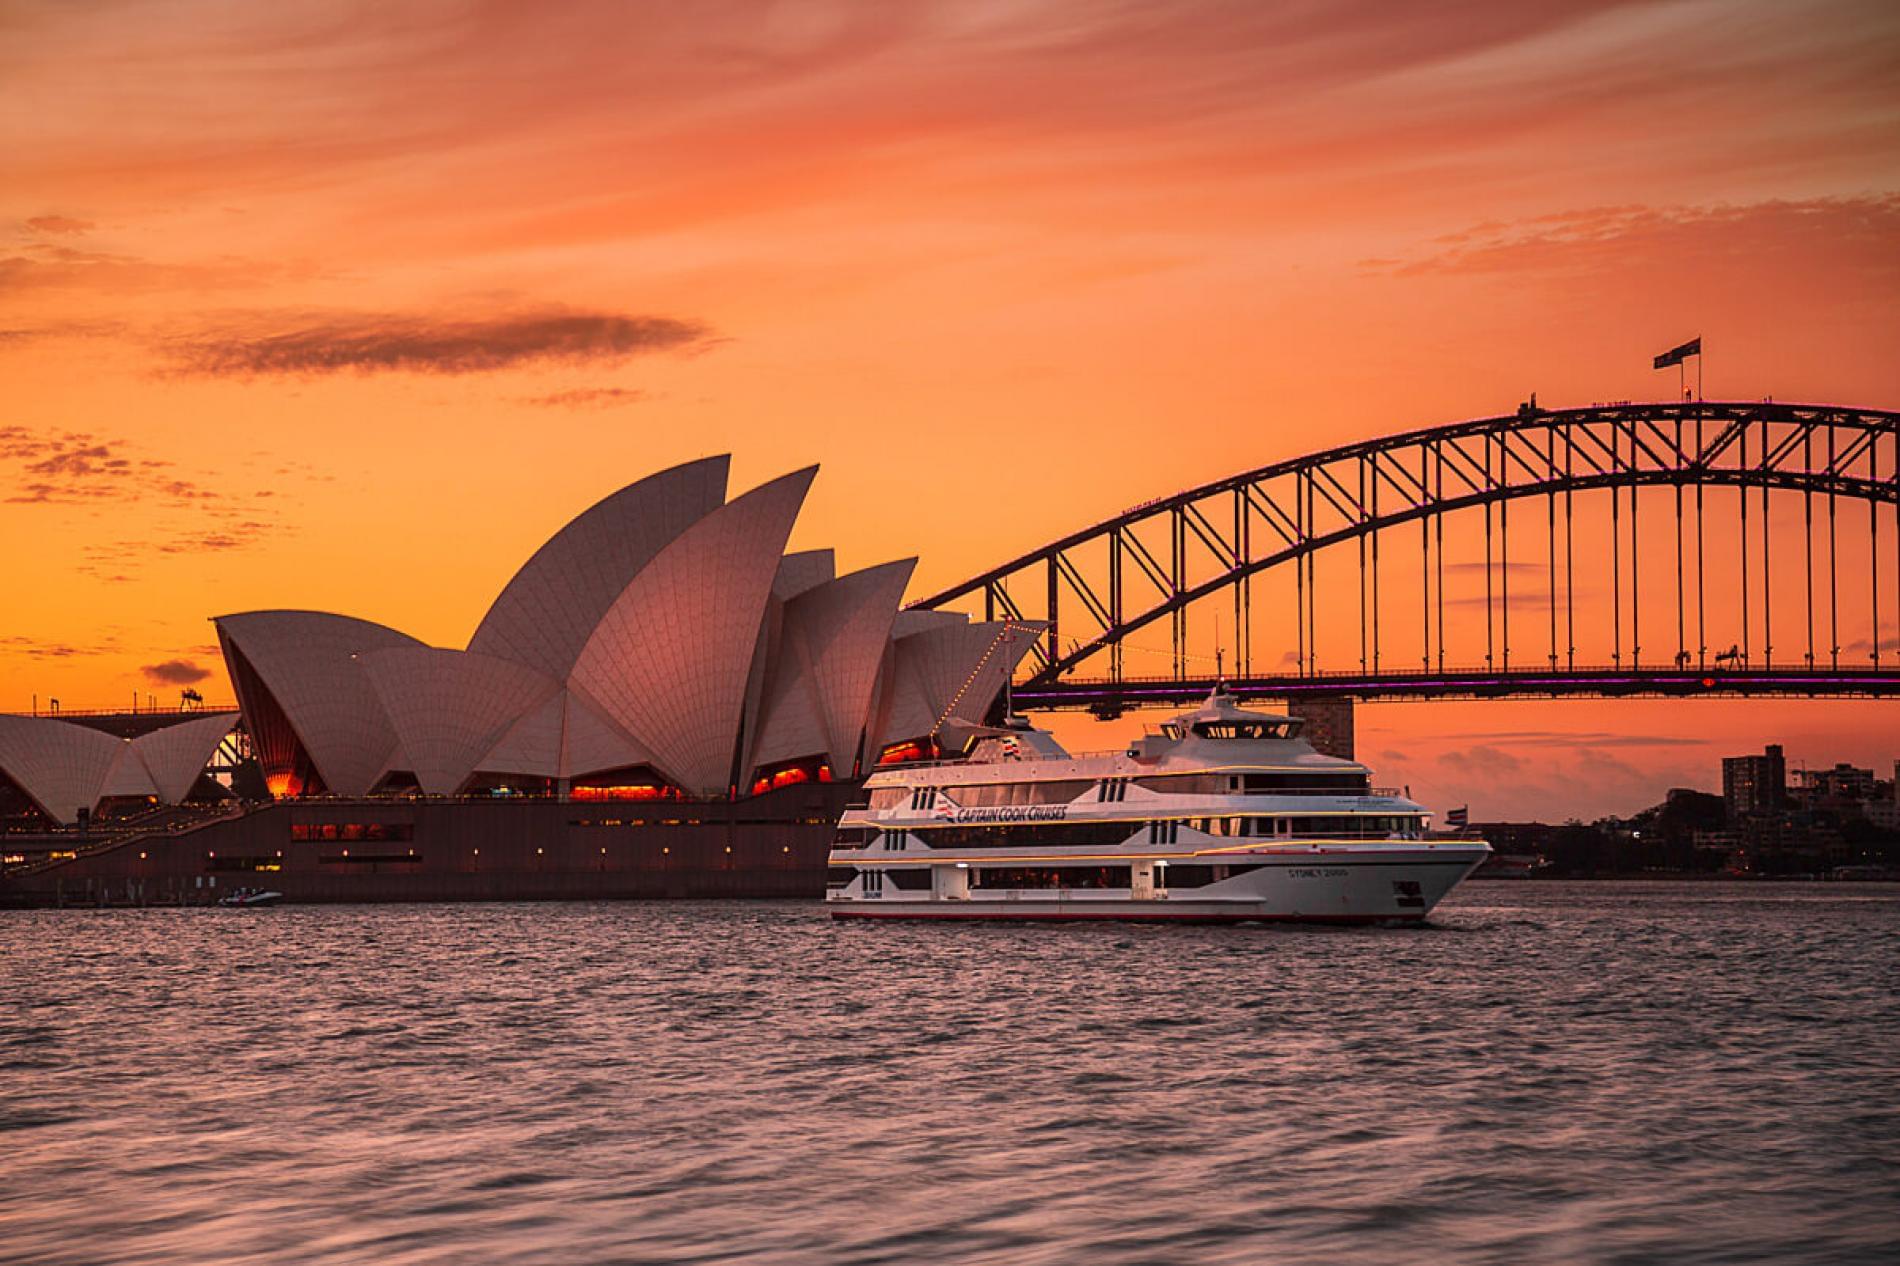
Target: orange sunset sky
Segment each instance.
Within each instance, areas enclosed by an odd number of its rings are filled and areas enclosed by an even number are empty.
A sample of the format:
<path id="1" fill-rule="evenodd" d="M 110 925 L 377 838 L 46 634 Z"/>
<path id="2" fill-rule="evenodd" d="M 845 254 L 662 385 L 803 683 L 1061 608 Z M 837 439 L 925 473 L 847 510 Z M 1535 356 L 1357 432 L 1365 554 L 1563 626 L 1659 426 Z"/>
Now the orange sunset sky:
<path id="1" fill-rule="evenodd" d="M 823 466 L 793 545 L 837 547 L 842 568 L 917 553 L 920 595 L 1138 502 L 1269 461 L 1388 431 L 1507 411 L 1532 390 L 1552 406 L 1674 394 L 1650 355 L 1701 333 L 1710 395 L 1900 407 L 1900 7 L 1890 3 L 1055 3 L 133 3 L 0 0 L 0 709 L 111 707 L 194 683 L 214 702 L 230 699 L 207 616 L 276 605 L 344 611 L 459 647 L 518 563 L 561 523 L 605 493 L 669 463 L 731 450 L 735 491 L 813 461 Z M 1782 739 L 1792 761 L 1892 764 L 1900 729 L 1891 703 L 1565 703 L 1387 704 L 1360 709 L 1360 755 L 1436 808 L 1468 802 L 1477 818 L 1633 812 L 1672 785 L 1719 787 L 1719 756 Z M 1071 743 L 1102 747 L 1128 731 L 1071 718 L 1059 727 Z"/>

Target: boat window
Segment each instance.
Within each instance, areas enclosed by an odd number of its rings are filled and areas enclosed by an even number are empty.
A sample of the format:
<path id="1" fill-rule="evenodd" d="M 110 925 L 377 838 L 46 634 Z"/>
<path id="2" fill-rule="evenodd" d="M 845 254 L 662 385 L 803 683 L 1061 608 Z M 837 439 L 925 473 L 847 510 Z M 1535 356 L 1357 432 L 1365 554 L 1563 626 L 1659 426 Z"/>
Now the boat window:
<path id="1" fill-rule="evenodd" d="M 915 837 L 925 846 L 938 849 L 1016 848 L 1042 848 L 1069 845 L 1079 846 L 1110 847 L 1125 843 L 1139 828 L 1139 824 L 1127 822 L 1062 822 L 1064 823 L 1012 825 L 990 824 L 915 828 Z"/>
<path id="2" fill-rule="evenodd" d="M 833 838 L 832 848 L 842 850 L 858 850 L 873 846 L 877 836 L 881 833 L 876 827 L 840 827 Z"/>
<path id="3" fill-rule="evenodd" d="M 1072 867 L 973 867 L 969 873 L 971 889 L 1074 889 L 1129 888 L 1131 884 L 1131 868 L 1127 866 L 1076 866 Z"/>
<path id="4" fill-rule="evenodd" d="M 1295 724 L 1290 720 L 1266 721 L 1196 722 L 1191 729 L 1197 737 L 1219 740 L 1243 740 L 1254 741 L 1270 739 L 1282 739 L 1291 737 Z"/>
<path id="5" fill-rule="evenodd" d="M 1281 794 L 1305 791 L 1339 792 L 1343 791 L 1364 793 L 1368 788 L 1369 776 L 1365 771 L 1321 772 L 1290 771 L 1271 773 L 1249 773 L 1244 776 L 1243 789 L 1246 794 L 1274 793 Z"/>
<path id="6" fill-rule="evenodd" d="M 1193 795 L 1222 794 L 1225 790 L 1221 776 L 1209 774 L 1193 774 L 1189 775 L 1159 775 L 1135 778 L 1136 785 L 1162 794 Z"/>
<path id="7" fill-rule="evenodd" d="M 1394 835 L 1409 836 L 1418 829 L 1416 816 L 1332 814 L 1304 816 L 1282 819 L 1291 835 L 1298 837 L 1366 838 L 1383 838 Z"/>
<path id="8" fill-rule="evenodd" d="M 1067 804 L 1095 785 L 1092 780 L 1075 779 L 989 784 L 966 785 L 947 789 L 952 798 L 964 807 L 984 807 L 1002 805 L 1042 804 Z"/>
<path id="9" fill-rule="evenodd" d="M 906 891 L 928 891 L 931 887 L 931 879 L 930 868 L 926 866 L 890 868 L 884 871 L 887 881 L 895 888 Z"/>
<path id="10" fill-rule="evenodd" d="M 1171 889 L 1200 887 L 1258 869 L 1260 864 L 1222 864 L 1170 863 L 1156 868 L 1157 885 Z"/>
<path id="11" fill-rule="evenodd" d="M 909 796 L 909 789 L 904 787 L 878 787 L 869 792 L 869 807 L 874 810 L 890 809 L 899 807 L 905 803 Z"/>

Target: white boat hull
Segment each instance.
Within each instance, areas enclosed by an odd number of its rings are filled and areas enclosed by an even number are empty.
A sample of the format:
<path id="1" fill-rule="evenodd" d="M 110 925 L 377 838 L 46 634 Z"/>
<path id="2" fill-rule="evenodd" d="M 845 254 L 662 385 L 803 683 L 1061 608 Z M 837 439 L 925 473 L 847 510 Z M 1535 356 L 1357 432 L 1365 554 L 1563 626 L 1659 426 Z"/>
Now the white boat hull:
<path id="1" fill-rule="evenodd" d="M 1375 860 L 1339 855 L 1296 855 L 1274 860 L 1247 873 L 1200 888 L 1165 890 L 1136 899 L 1127 889 L 971 889 L 967 897 L 949 898 L 886 887 L 881 894 L 866 894 L 855 885 L 827 897 L 834 918 L 1059 921 L 1275 922 L 1342 924 L 1415 924 L 1423 921 L 1450 890 L 1490 854 L 1482 845 L 1474 848 L 1433 848 L 1429 855 Z"/>

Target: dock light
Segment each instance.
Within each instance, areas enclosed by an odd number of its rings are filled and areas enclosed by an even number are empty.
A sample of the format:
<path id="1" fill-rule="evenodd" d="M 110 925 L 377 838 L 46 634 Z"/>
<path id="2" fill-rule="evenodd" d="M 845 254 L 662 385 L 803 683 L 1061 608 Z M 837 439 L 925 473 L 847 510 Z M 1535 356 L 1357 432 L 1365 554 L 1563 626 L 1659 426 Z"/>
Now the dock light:
<path id="1" fill-rule="evenodd" d="M 147 857 L 147 853 L 142 851 L 141 851 L 139 855 L 140 860 L 145 860 Z"/>
<path id="2" fill-rule="evenodd" d="M 544 853 L 544 849 L 541 847 L 537 847 L 536 851 L 537 855 L 541 855 Z"/>

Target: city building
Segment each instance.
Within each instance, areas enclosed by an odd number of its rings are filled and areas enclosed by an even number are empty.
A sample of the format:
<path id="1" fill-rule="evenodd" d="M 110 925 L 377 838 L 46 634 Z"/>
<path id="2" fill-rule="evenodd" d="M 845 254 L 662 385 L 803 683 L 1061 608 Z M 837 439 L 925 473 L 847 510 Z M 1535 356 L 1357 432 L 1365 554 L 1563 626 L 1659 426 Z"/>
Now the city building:
<path id="1" fill-rule="evenodd" d="M 1817 770 L 1798 770 L 1795 775 L 1796 785 L 1802 799 L 1810 804 L 1828 801 L 1864 801 L 1874 797 L 1877 781 L 1873 770 L 1860 768 L 1842 761 L 1829 769 Z"/>
<path id="2" fill-rule="evenodd" d="M 1749 816 L 1775 812 L 1786 804 L 1787 773 L 1783 750 L 1779 744 L 1770 744 L 1762 755 L 1727 757 L 1722 762 L 1724 804 L 1731 825 Z"/>

